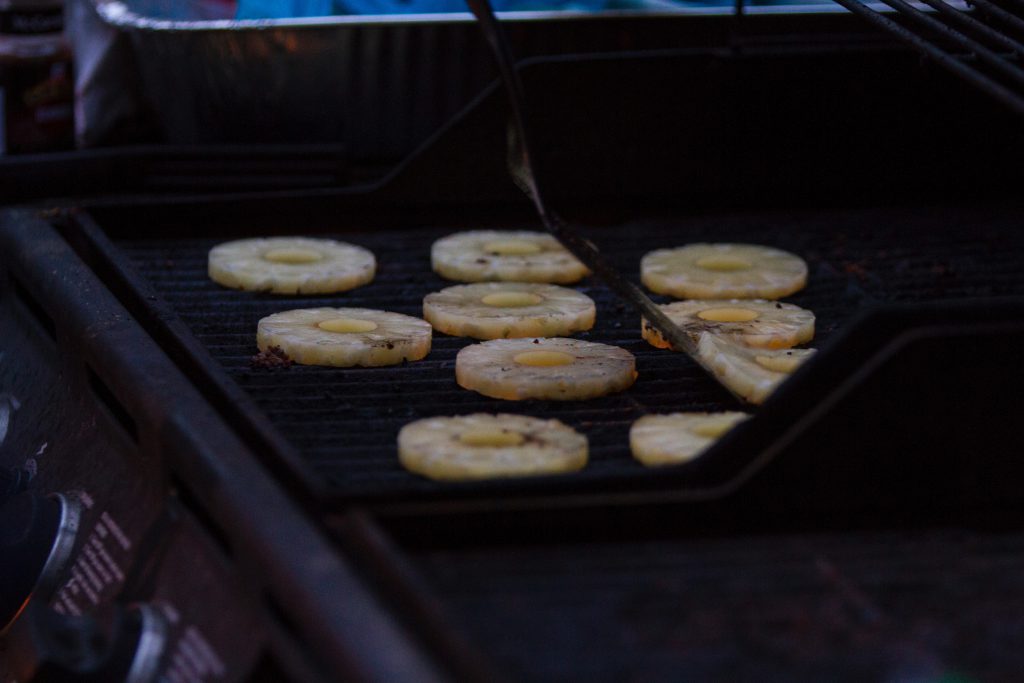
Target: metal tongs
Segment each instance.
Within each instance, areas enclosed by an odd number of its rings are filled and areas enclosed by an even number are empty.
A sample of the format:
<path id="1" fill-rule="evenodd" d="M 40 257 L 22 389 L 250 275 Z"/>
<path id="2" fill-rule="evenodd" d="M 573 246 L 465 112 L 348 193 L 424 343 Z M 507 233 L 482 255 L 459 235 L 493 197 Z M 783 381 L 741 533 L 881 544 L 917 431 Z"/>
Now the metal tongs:
<path id="1" fill-rule="evenodd" d="M 669 319 L 655 303 L 635 284 L 627 280 L 586 240 L 547 206 L 542 196 L 527 125 L 524 89 L 509 44 L 488 0 L 466 0 L 496 58 L 504 84 L 509 96 L 513 115 L 508 128 L 508 168 L 514 182 L 532 201 L 544 225 L 567 249 L 596 274 L 623 299 L 633 305 L 647 321 L 661 333 L 674 349 L 684 352 L 718 382 L 718 377 L 698 355 L 696 342 Z M 742 402 L 746 400 L 729 390 Z"/>

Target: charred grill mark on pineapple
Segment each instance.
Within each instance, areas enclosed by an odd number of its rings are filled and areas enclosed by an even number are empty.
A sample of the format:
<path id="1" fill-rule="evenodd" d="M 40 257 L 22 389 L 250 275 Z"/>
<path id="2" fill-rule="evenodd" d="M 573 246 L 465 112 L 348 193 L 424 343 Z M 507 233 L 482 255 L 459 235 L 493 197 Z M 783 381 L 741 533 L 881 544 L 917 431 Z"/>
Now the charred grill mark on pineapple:
<path id="1" fill-rule="evenodd" d="M 406 469 L 433 479 L 444 480 L 467 480 L 488 478 L 539 475 L 575 471 L 585 466 L 588 456 L 587 438 L 560 422 L 518 415 L 478 413 L 464 416 L 428 418 L 404 425 L 398 436 L 399 460 Z"/>
<path id="2" fill-rule="evenodd" d="M 691 300 L 675 302 L 659 306 L 667 316 L 695 340 L 704 332 L 729 335 L 745 345 L 764 348 L 787 348 L 810 341 L 814 334 L 815 317 L 812 312 L 794 305 L 757 299 L 747 300 L 734 299 L 730 300 Z M 657 348 L 670 348 L 666 339 L 644 319 L 642 325 L 642 337 Z M 748 320 L 729 320 L 725 312 L 744 311 Z"/>
<path id="3" fill-rule="evenodd" d="M 426 295 L 423 306 L 424 317 L 436 330 L 455 336 L 466 336 L 483 339 L 562 336 L 589 329 L 593 326 L 596 314 L 595 304 L 589 297 L 574 290 L 554 285 L 509 282 L 505 283 L 481 283 L 454 286 Z"/>
<path id="4" fill-rule="evenodd" d="M 360 366 L 368 367 L 399 364 L 406 360 L 420 360 L 428 354 L 431 346 L 432 329 L 429 323 L 417 318 L 400 314 L 369 309 L 325 308 L 299 309 L 277 313 L 260 320 L 257 332 L 257 344 L 262 351 L 274 346 L 281 348 L 295 363 L 341 367 Z"/>
<path id="5" fill-rule="evenodd" d="M 659 249 L 646 254 L 641 261 L 641 280 L 650 291 L 683 299 L 781 298 L 800 290 L 806 285 L 808 266 L 799 256 L 778 249 L 758 245 L 717 243 L 696 243 L 673 249 Z"/>
<path id="6" fill-rule="evenodd" d="M 371 252 L 361 247 L 333 240 L 296 237 L 276 237 L 240 240 L 219 244 L 210 251 L 208 262 L 208 273 L 211 279 L 224 286 L 237 289 L 285 294 L 316 294 L 346 291 L 371 282 L 376 272 L 376 260 Z"/>
<path id="7" fill-rule="evenodd" d="M 465 282 L 501 281 L 570 284 L 581 279 L 589 273 L 588 269 L 571 254 L 552 236 L 544 232 L 479 230 L 457 233 L 438 240 L 432 245 L 431 258 L 433 270 L 446 279 Z"/>
<path id="8" fill-rule="evenodd" d="M 804 361 L 814 353 L 814 349 L 797 349 L 781 350 L 749 348 L 728 338 L 706 332 L 701 334 L 698 343 L 698 355 L 711 368 L 720 382 L 751 403 L 760 404 Z"/>
<path id="9" fill-rule="evenodd" d="M 461 350 L 456 359 L 456 379 L 460 386 L 491 397 L 512 400 L 532 399 L 583 400 L 621 391 L 632 385 L 637 376 L 634 357 L 628 351 L 614 346 L 564 338 L 526 339 L 493 340 L 469 346 Z M 571 358 L 571 362 L 545 364 L 546 359 L 556 357 L 537 354 L 558 354 Z M 535 358 L 538 364 L 529 364 Z"/>
<path id="10" fill-rule="evenodd" d="M 741 412 L 720 412 L 716 413 L 679 413 L 643 416 L 633 423 L 629 433 L 631 452 L 637 460 L 648 467 L 689 462 L 701 454 L 727 431 L 749 416 Z"/>

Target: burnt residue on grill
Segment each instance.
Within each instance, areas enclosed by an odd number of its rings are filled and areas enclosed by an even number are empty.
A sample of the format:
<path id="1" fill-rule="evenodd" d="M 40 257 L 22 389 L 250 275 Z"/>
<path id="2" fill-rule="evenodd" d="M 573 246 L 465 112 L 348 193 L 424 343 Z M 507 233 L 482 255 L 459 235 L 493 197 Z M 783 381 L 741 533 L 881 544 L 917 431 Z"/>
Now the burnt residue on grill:
<path id="1" fill-rule="evenodd" d="M 652 348 L 640 338 L 640 318 L 599 282 L 589 277 L 577 287 L 596 301 L 598 312 L 596 328 L 576 337 L 620 346 L 635 354 L 640 378 L 632 388 L 620 394 L 585 402 L 499 401 L 459 388 L 454 379 L 455 354 L 472 340 L 435 334 L 432 351 L 425 360 L 387 368 L 328 368 L 296 365 L 272 372 L 252 365 L 257 321 L 280 310 L 329 305 L 373 308 L 420 316 L 424 295 L 452 284 L 431 272 L 429 252 L 432 241 L 458 229 L 488 227 L 484 220 L 465 226 L 422 224 L 422 218 L 407 229 L 375 231 L 343 226 L 330 235 L 374 250 L 380 267 L 373 283 L 343 294 L 313 297 L 287 297 L 225 289 L 206 277 L 206 253 L 219 239 L 129 239 L 119 243 L 139 271 L 168 302 L 229 376 L 249 393 L 268 421 L 297 449 L 310 473 L 335 497 L 402 496 L 453 489 L 461 485 L 434 483 L 404 471 L 398 463 L 394 439 L 408 421 L 426 417 L 475 412 L 511 412 L 562 420 L 590 438 L 591 460 L 586 469 L 570 476 L 588 479 L 631 476 L 644 470 L 628 453 L 628 428 L 635 419 L 646 413 L 737 409 L 736 401 L 683 355 Z M 652 249 L 699 241 L 727 241 L 765 244 L 792 251 L 809 261 L 809 287 L 786 300 L 816 312 L 818 346 L 856 311 L 872 303 L 1024 295 L 1024 242 L 1014 210 L 909 208 L 842 211 L 769 212 L 646 220 L 584 231 L 627 277 L 637 279 L 641 255 Z M 245 236 L 237 227 L 223 226 L 224 239 Z"/>
<path id="2" fill-rule="evenodd" d="M 250 366 L 254 369 L 269 369 L 286 368 L 292 366 L 294 362 L 283 350 L 280 346 L 271 346 L 266 349 L 259 352 L 250 358 Z"/>

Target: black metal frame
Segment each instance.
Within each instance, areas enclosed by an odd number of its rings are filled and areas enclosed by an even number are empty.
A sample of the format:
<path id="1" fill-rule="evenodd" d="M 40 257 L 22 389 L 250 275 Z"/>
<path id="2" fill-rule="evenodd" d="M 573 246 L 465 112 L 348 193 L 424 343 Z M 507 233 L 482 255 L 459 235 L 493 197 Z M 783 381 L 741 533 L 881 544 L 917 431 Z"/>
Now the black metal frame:
<path id="1" fill-rule="evenodd" d="M 203 416 L 197 423 L 176 421 L 179 454 L 195 448 L 217 466 L 219 448 L 276 451 L 262 461 L 293 490 L 293 500 L 329 528 L 340 546 L 423 644 L 462 679 L 492 680 L 487 663 L 447 624 L 448 613 L 424 583 L 408 552 L 483 543 L 557 542 L 580 538 L 636 538 L 645 534 L 682 537 L 790 530 L 909 527 L 996 521 L 1019 529 L 1024 511 L 1015 490 L 1024 473 L 1016 458 L 998 458 L 1002 442 L 1016 436 L 1000 408 L 1014 404 L 1020 378 L 1002 373 L 1017 362 L 1024 325 L 1024 303 L 1021 299 L 878 309 L 853 324 L 763 407 L 757 419 L 726 437 L 702 466 L 652 474 L 633 491 L 580 490 L 568 482 L 543 482 L 531 494 L 506 497 L 472 491 L 438 500 L 363 507 L 322 507 L 323 501 L 303 497 L 316 486 L 288 465 L 288 447 L 273 433 L 262 433 L 249 421 L 211 412 L 230 402 L 240 414 L 251 412 L 243 392 L 224 377 L 187 329 L 125 261 L 105 230 L 126 231 L 159 214 L 159 228 L 188 224 L 191 216 L 253 214 L 254 231 L 267 232 L 280 217 L 347 211 L 393 225 L 412 209 L 428 207 L 442 220 L 465 211 L 467 197 L 502 212 L 515 197 L 497 153 L 493 164 L 467 163 L 482 147 L 501 150 L 503 141 L 493 96 L 488 97 L 385 183 L 374 187 L 262 194 L 248 193 L 211 200 L 166 201 L 150 196 L 97 201 L 96 222 L 89 213 L 68 216 L 63 235 L 120 300 L 120 304 L 162 348 L 194 385 L 213 388 L 214 400 L 200 398 L 180 379 L 185 414 Z M 908 468 L 893 470 L 890 454 L 907 443 L 887 444 L 884 430 L 863 430 L 860 440 L 835 441 L 834 430 L 852 415 L 867 421 L 881 404 L 892 410 L 927 404 L 947 412 L 911 414 L 901 434 L 927 433 L 930 443 L 910 450 Z M 666 159 L 686 148 L 672 141 L 647 175 L 599 179 L 574 208 L 608 191 L 615 211 L 626 211 L 638 200 L 671 205 L 666 181 L 650 186 L 646 179 L 675 169 Z M 875 184 L 851 171 L 837 195 L 908 199 L 897 181 L 918 181 L 917 192 L 929 192 L 926 159 L 905 174 L 898 169 Z M 971 450 L 944 449 L 955 430 L 948 396 L 972 391 L 980 380 L 995 387 L 970 413 L 976 431 L 988 435 Z M 578 65 L 556 61 L 534 63 L 525 70 L 540 82 L 562 82 Z M 751 141 L 734 115 L 714 129 L 734 145 L 720 154 L 735 157 Z M 1005 199 L 1013 178 L 995 173 L 987 179 L 968 179 L 965 195 L 983 191 Z M 908 155 L 919 153 L 955 120 L 952 106 L 910 143 Z M 907 141 L 908 127 L 887 132 L 881 122 L 860 132 L 884 151 Z M 971 167 L 972 130 L 953 130 L 953 167 Z M 965 342 L 975 343 L 974 362 L 953 372 L 954 389 L 936 384 L 948 374 L 947 359 L 961 354 Z M 1013 126 L 984 104 L 970 102 L 970 121 L 983 121 L 1002 132 Z M 607 70 L 574 82 L 583 101 L 596 101 Z M 471 168 L 466 177 L 435 177 L 424 193 L 422 171 L 449 165 Z M 757 50 L 699 57 L 714 69 L 734 58 L 757 63 Z M 799 505 L 781 508 L 771 503 L 795 487 L 808 493 Z M 664 62 L 669 72 L 694 55 L 668 54 L 632 58 Z M 816 176 L 808 187 L 782 201 L 819 201 Z M 129 367 L 123 389 L 129 399 L 146 381 Z M 736 203 L 754 205 L 779 188 L 769 183 Z M 990 167 L 1009 167 L 1015 153 L 1011 139 Z M 643 161 L 622 165 L 611 150 L 612 175 L 643 168 Z M 748 179 L 759 169 L 741 164 L 734 178 Z M 842 472 L 822 468 L 822 444 L 828 444 L 830 464 Z M 274 514 L 274 507 L 245 497 L 261 513 Z M 702 187 L 684 198 L 708 201 Z M 133 321 L 129 343 L 142 343 Z M 736 79 L 737 91 L 757 80 Z M 720 111 L 741 100 L 726 98 Z M 232 516 L 232 523 L 259 524 Z M 201 471 L 185 475 L 204 482 Z M 573 153 L 587 146 L 567 144 Z"/>
<path id="2" fill-rule="evenodd" d="M 1008 299 L 875 309 L 856 321 L 762 408 L 758 417 L 726 437 L 702 468 L 658 473 L 650 490 L 601 492 L 543 489 L 535 495 L 506 498 L 475 494 L 468 499 L 316 512 L 314 501 L 306 501 L 310 514 L 320 514 L 338 542 L 382 600 L 422 642 L 466 680 L 495 680 L 493 671 L 474 643 L 467 641 L 414 559 L 417 553 L 485 544 L 567 543 L 581 538 L 605 540 L 655 538 L 732 537 L 738 534 L 985 525 L 995 522 L 1002 528 L 1020 529 L 1024 510 L 1017 492 L 1024 468 L 1004 451 L 1014 436 L 1014 425 L 1003 418 L 1003 407 L 1014 404 L 1020 377 L 1004 371 L 1015 364 L 1024 335 L 1024 299 Z M 124 266 L 116 248 L 87 216 L 75 215 L 65 234 L 124 299 L 126 282 L 115 282 L 100 253 Z M 152 322 L 174 320 L 174 313 L 155 306 L 143 282 L 136 282 L 138 303 L 123 302 L 158 339 L 167 340 Z M 884 430 L 853 430 L 859 438 L 835 439 L 837 430 L 850 436 L 849 419 L 864 421 L 895 413 L 905 420 L 895 444 Z M 958 439 L 963 430 L 983 437 L 966 450 Z M 705 487 L 701 492 L 677 489 L 689 476 Z M 948 359 L 962 356 L 969 343 L 971 363 L 951 364 Z M 796 490 L 804 492 L 797 504 L 778 506 Z M 971 396 L 971 413 L 962 415 L 963 402 L 949 398 Z M 990 390 L 979 396 L 972 392 L 979 383 Z M 191 432 L 201 443 L 206 429 Z M 921 412 L 900 412 L 912 403 Z M 903 458 L 903 467 L 892 468 L 896 457 Z M 211 378 L 203 374 L 192 380 L 205 383 Z M 921 437 L 907 450 L 908 439 Z"/>
<path id="3" fill-rule="evenodd" d="M 457 662 L 464 677 L 493 681 L 475 638 L 459 628 L 458 619 L 424 575 L 418 556 L 439 550 L 493 546 L 652 539 L 733 538 L 739 535 L 976 526 L 1020 529 L 1024 511 L 1016 491 L 1024 475 L 1016 458 L 1005 456 L 1014 428 L 1002 418 L 1003 408 L 1014 402 L 1020 377 L 1004 373 L 1024 338 L 1024 301 L 1018 299 L 915 306 L 898 306 L 864 315 L 777 395 L 745 431 L 735 431 L 721 444 L 718 455 L 743 462 L 745 451 L 761 453 L 738 490 L 727 481 L 711 496 L 692 496 L 670 489 L 601 495 L 571 491 L 528 498 L 477 497 L 474 501 L 448 501 L 321 512 L 339 543 L 392 607 L 426 644 Z M 903 421 L 898 442 L 883 430 L 851 430 L 846 420 L 868 421 L 895 412 Z M 949 399 L 968 395 L 979 383 L 991 389 L 973 401 L 971 414 L 961 415 L 962 402 Z M 713 482 L 731 469 L 728 461 L 708 459 L 712 467 L 699 475 Z M 984 436 L 968 450 L 955 440 L 960 430 Z M 983 344 L 970 350 L 971 363 L 959 365 L 948 359 L 965 356 L 965 342 Z M 836 432 L 861 436 L 837 440 Z M 779 506 L 779 500 L 796 500 L 799 504 Z M 907 450 L 908 436 L 917 441 Z M 905 411 L 911 404 L 921 412 Z"/>
<path id="4" fill-rule="evenodd" d="M 397 678 L 407 680 L 441 680 L 460 675 L 458 660 L 440 660 L 409 637 L 400 619 L 389 613 L 350 561 L 337 553 L 321 532 L 319 521 L 307 518 L 260 466 L 240 440 L 218 419 L 202 397 L 57 232 L 68 216 L 60 212 L 0 211 L 0 241 L 4 264 L 30 292 L 44 319 L 52 322 L 59 352 L 90 366 L 108 390 L 107 403 L 112 413 L 139 441 L 156 470 L 152 476 L 167 480 L 166 497 L 189 498 L 196 518 L 206 522 L 210 538 L 227 546 L 252 586 L 246 586 L 255 605 L 275 605 L 280 648 L 298 658 L 312 680 Z M 75 462 L 61 465 L 74 471 Z"/>

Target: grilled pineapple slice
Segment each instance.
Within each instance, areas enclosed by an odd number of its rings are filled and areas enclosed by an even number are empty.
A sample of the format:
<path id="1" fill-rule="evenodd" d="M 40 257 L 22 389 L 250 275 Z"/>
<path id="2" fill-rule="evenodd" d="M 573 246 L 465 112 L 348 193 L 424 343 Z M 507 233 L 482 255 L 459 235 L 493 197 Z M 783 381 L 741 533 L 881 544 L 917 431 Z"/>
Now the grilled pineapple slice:
<path id="1" fill-rule="evenodd" d="M 751 403 L 759 404 L 804 361 L 814 353 L 815 349 L 784 349 L 778 350 L 750 348 L 724 337 L 705 332 L 701 334 L 697 347 L 698 356 L 712 369 L 719 381 L 738 395 Z"/>
<path id="2" fill-rule="evenodd" d="M 257 345 L 262 352 L 273 346 L 280 347 L 289 358 L 300 364 L 342 367 L 361 366 L 365 367 L 390 365 L 422 359 L 430 352 L 432 329 L 429 323 L 417 318 L 395 313 L 358 308 L 324 308 L 282 311 L 262 319 L 258 322 Z"/>
<path id="3" fill-rule="evenodd" d="M 563 400 L 583 400 L 621 391 L 632 385 L 637 375 L 633 355 L 624 349 L 608 345 L 564 338 L 500 339 L 471 345 L 462 349 L 456 358 L 456 378 L 459 385 L 490 397 L 511 400 L 534 399 Z"/>
<path id="4" fill-rule="evenodd" d="M 748 346 L 768 348 L 788 348 L 808 341 L 813 338 L 815 317 L 812 312 L 794 305 L 758 299 L 746 300 L 733 299 L 729 300 L 689 300 L 675 302 L 659 306 L 670 319 L 696 340 L 700 333 L 705 331 L 729 336 Z M 642 337 L 657 348 L 669 348 L 670 344 L 658 330 L 642 319 Z"/>
<path id="5" fill-rule="evenodd" d="M 797 256 L 779 249 L 759 245 L 716 243 L 697 243 L 677 248 L 656 250 L 645 255 L 641 262 L 641 280 L 651 291 L 683 299 L 716 299 L 749 298 L 778 299 L 800 290 L 805 286 L 808 272 L 807 264 Z"/>
<path id="6" fill-rule="evenodd" d="M 364 248 L 330 239 L 276 237 L 239 240 L 216 245 L 209 253 L 208 272 L 211 279 L 225 287 L 253 291 L 263 291 L 281 294 L 319 294 L 346 291 L 370 282 L 375 275 L 376 263 L 374 255 Z"/>
<path id="7" fill-rule="evenodd" d="M 465 336 L 481 339 L 563 336 L 592 328 L 597 310 L 591 298 L 574 290 L 554 285 L 527 283 L 477 283 L 466 285 L 458 285 L 427 295 L 424 300 L 424 317 L 436 330 L 455 336 Z"/>
<path id="8" fill-rule="evenodd" d="M 405 425 L 398 435 L 399 460 L 406 469 L 430 478 L 440 480 L 465 480 L 560 473 L 579 470 L 585 466 L 588 456 L 587 438 L 559 421 L 507 414 L 473 414 L 464 416 L 428 418 Z"/>
<path id="9" fill-rule="evenodd" d="M 634 422 L 630 430 L 630 445 L 633 456 L 645 466 L 657 466 L 687 462 L 695 458 L 731 428 L 749 416 L 741 412 L 727 412 L 711 413 L 701 412 L 697 413 L 676 413 L 661 415 L 647 415 Z"/>
<path id="10" fill-rule="evenodd" d="M 568 284 L 576 282 L 588 274 L 589 270 L 552 236 L 545 233 L 532 231 L 504 231 L 483 230 L 457 233 L 440 239 L 433 244 L 431 255 L 433 270 L 446 279 L 467 282 L 502 281 Z"/>

